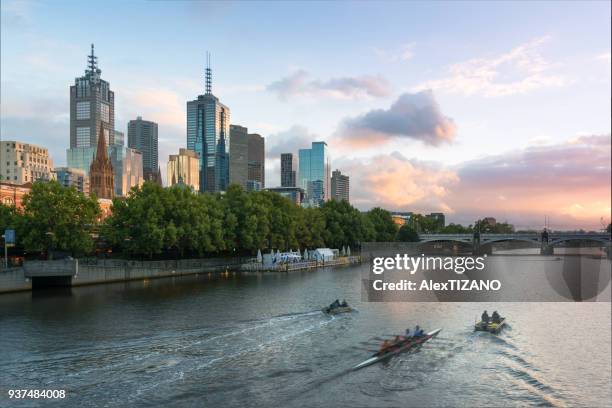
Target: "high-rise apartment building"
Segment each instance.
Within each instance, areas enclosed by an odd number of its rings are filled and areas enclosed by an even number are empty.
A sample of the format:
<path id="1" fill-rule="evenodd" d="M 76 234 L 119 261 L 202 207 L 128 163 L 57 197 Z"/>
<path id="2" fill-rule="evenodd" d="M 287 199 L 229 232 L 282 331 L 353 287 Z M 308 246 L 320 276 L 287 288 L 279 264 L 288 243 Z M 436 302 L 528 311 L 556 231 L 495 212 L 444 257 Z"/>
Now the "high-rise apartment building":
<path id="1" fill-rule="evenodd" d="M 296 187 L 296 178 L 297 164 L 297 160 L 295 155 L 291 153 L 281 153 L 281 187 Z"/>
<path id="2" fill-rule="evenodd" d="M 81 169 L 88 173 L 95 154 L 99 135 L 103 134 L 105 138 L 105 146 L 111 146 L 115 144 L 114 97 L 114 92 L 110 90 L 110 86 L 108 82 L 101 79 L 101 71 L 98 67 L 93 44 L 91 45 L 91 53 L 88 57 L 88 65 L 84 76 L 75 79 L 75 84 L 70 87 L 70 147 L 67 151 L 67 161 L 68 167 Z"/>
<path id="3" fill-rule="evenodd" d="M 331 197 L 333 200 L 349 202 L 349 178 L 347 175 L 343 175 L 339 170 L 335 170 L 332 174 L 331 181 Z"/>
<path id="4" fill-rule="evenodd" d="M 129 121 L 128 126 L 128 147 L 142 151 L 143 170 L 143 174 L 146 180 L 151 180 L 154 178 L 159 166 L 158 155 L 158 124 L 155 122 L 144 120 L 139 115 L 136 120 Z"/>
<path id="5" fill-rule="evenodd" d="M 265 188 L 265 140 L 260 134 L 248 134 L 248 181 L 252 183 L 247 183 L 247 189 L 251 186 L 258 186 L 258 190 Z"/>
<path id="6" fill-rule="evenodd" d="M 46 148 L 31 144 L 15 141 L 0 141 L 0 180 L 15 184 L 21 184 L 30 183 L 39 180 L 43 180 L 48 181 L 54 178 L 52 161 Z"/>
<path id="7" fill-rule="evenodd" d="M 247 188 L 248 172 L 248 129 L 245 127 L 237 125 L 230 125 L 230 153 L 229 164 L 230 184 L 237 184 L 241 186 L 245 189 Z"/>
<path id="8" fill-rule="evenodd" d="M 181 148 L 178 155 L 170 155 L 169 158 L 167 168 L 167 185 L 171 186 L 179 184 L 185 185 L 191 187 L 195 192 L 199 191 L 200 185 L 200 162 L 198 153 L 194 151 L 182 148 Z"/>
<path id="9" fill-rule="evenodd" d="M 328 148 L 326 142 L 312 142 L 311 149 L 299 149 L 299 157 L 298 186 L 306 191 L 306 197 L 304 201 L 304 205 L 315 207 L 330 199 L 330 168 Z"/>
<path id="10" fill-rule="evenodd" d="M 60 184 L 66 187 L 75 187 L 77 191 L 81 192 L 85 194 L 89 194 L 89 178 L 83 170 L 66 167 L 56 167 L 54 171 L 56 179 Z"/>
<path id="11" fill-rule="evenodd" d="M 207 67 L 205 71 L 205 94 L 198 96 L 195 100 L 187 102 L 187 148 L 198 153 L 200 162 L 200 192 L 216 192 L 225 191 L 229 183 L 229 162 L 230 134 L 229 130 L 230 118 L 230 109 L 221 103 L 217 97 L 212 94 L 212 74 L 209 56 L 207 56 Z"/>

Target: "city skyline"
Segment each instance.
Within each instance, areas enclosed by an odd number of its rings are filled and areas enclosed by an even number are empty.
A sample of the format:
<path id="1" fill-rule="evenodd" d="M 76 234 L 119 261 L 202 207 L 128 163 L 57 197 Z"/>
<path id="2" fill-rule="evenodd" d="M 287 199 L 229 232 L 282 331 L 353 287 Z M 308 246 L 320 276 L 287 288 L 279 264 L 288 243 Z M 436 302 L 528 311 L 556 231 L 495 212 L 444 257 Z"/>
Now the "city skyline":
<path id="1" fill-rule="evenodd" d="M 96 43 L 96 53 L 117 98 L 115 103 L 116 129 L 125 133 L 128 121 L 138 116 L 159 123 L 161 167 L 170 154 L 185 146 L 185 103 L 203 91 L 204 50 L 211 49 L 216 77 L 215 93 L 232 109 L 232 123 L 243 124 L 266 138 L 267 180 L 280 180 L 280 153 L 297 152 L 318 140 L 327 141 L 333 154 L 332 166 L 351 176 L 351 203 L 364 210 L 377 205 L 392 210 L 447 213 L 449 222 L 469 223 L 485 214 L 520 225 L 542 225 L 547 214 L 552 226 L 600 228 L 600 217 L 610 218 L 610 39 L 609 3 L 569 4 L 562 10 L 547 4 L 523 5 L 520 22 L 516 4 L 482 5 L 477 8 L 446 3 L 434 5 L 391 3 L 379 9 L 371 4 L 351 5 L 355 12 L 344 17 L 345 4 L 329 4 L 327 16 L 317 12 L 321 5 L 283 4 L 272 9 L 250 4 L 190 3 L 121 4 L 124 19 L 142 12 L 154 19 L 168 18 L 171 27 L 205 14 L 208 27 L 192 28 L 211 40 L 203 45 L 187 39 L 190 30 L 176 28 L 166 39 L 148 29 L 163 61 L 141 46 L 143 35 L 135 32 L 118 42 L 116 33 L 92 30 L 90 23 L 60 28 L 54 18 L 59 12 L 74 17 L 87 15 L 87 6 L 66 2 L 50 4 L 2 2 L 2 140 L 16 140 L 48 147 L 55 166 L 62 166 L 69 135 L 67 86 L 83 66 L 90 42 Z M 258 25 L 271 19 L 275 26 L 247 39 L 229 54 L 227 41 L 239 41 L 235 34 L 224 38 L 237 21 Z M 298 9 L 305 22 L 319 21 L 323 29 L 316 33 L 302 26 L 292 27 L 283 16 Z M 350 28 L 368 20 L 390 22 L 369 37 Z M 458 13 L 461 24 L 445 26 L 435 33 L 429 32 L 418 20 L 441 24 Z M 411 15 L 408 29 L 400 29 L 395 15 Z M 480 41 L 483 27 L 495 33 L 495 42 Z M 259 40 L 272 45 L 265 50 L 252 44 Z M 470 23 L 479 25 L 478 33 L 465 29 Z M 102 10 L 95 18 L 106 19 L 110 11 Z"/>

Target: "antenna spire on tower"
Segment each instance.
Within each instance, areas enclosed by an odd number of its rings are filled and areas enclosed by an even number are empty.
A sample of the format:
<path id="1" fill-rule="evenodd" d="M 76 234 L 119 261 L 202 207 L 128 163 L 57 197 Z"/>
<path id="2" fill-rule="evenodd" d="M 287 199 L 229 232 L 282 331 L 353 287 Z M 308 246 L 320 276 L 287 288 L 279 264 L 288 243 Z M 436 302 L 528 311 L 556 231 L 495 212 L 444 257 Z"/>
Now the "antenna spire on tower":
<path id="1" fill-rule="evenodd" d="M 92 74 L 94 74 L 97 70 L 98 69 L 97 64 L 97 58 L 94 53 L 94 45 L 92 42 L 91 47 L 91 53 L 88 57 L 88 71 Z"/>
<path id="2" fill-rule="evenodd" d="M 206 55 L 206 59 L 205 80 L 205 90 L 207 95 L 208 95 L 212 94 L 212 72 L 210 66 L 210 54 L 207 50 Z"/>

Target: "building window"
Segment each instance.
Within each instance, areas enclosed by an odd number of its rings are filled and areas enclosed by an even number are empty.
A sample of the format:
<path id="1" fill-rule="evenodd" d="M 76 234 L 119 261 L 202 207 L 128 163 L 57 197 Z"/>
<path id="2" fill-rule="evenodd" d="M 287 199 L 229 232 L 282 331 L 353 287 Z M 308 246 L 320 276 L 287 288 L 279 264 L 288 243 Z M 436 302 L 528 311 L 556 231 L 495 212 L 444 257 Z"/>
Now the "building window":
<path id="1" fill-rule="evenodd" d="M 76 119 L 79 120 L 86 120 L 90 119 L 90 103 L 91 102 L 87 101 L 76 102 Z"/>
<path id="2" fill-rule="evenodd" d="M 101 120 L 106 123 L 110 123 L 110 107 L 108 104 L 102 103 L 101 106 Z"/>
<path id="3" fill-rule="evenodd" d="M 76 130 L 76 147 L 89 147 L 90 145 L 90 127 L 77 127 Z"/>

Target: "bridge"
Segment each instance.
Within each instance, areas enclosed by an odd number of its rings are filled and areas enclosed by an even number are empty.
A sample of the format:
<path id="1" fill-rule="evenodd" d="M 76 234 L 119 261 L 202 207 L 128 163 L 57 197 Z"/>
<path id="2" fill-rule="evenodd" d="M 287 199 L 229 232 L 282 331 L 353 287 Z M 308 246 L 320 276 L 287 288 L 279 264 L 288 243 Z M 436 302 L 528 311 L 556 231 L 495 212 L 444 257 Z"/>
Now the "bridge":
<path id="1" fill-rule="evenodd" d="M 564 242 L 571 241 L 583 241 L 598 242 L 605 246 L 609 257 L 610 256 L 611 234 L 607 233 L 555 233 L 545 231 L 541 233 L 512 233 L 502 234 L 488 233 L 456 234 L 419 234 L 420 243 L 437 242 L 453 242 L 471 245 L 475 253 L 485 252 L 489 252 L 492 244 L 498 242 L 505 242 L 514 241 L 525 242 L 540 246 L 542 254 L 551 254 L 554 252 L 553 248 Z"/>

